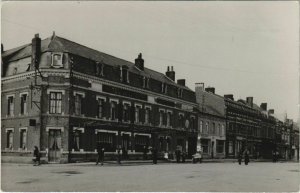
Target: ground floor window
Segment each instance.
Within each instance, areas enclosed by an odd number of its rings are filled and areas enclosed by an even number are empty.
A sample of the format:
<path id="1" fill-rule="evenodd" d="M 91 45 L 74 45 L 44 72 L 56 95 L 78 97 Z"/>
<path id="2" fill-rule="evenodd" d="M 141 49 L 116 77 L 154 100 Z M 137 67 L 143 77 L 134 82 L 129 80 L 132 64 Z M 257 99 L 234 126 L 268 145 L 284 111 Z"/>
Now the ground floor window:
<path id="1" fill-rule="evenodd" d="M 116 135 L 115 133 L 108 133 L 100 132 L 98 134 L 97 133 L 98 141 L 102 147 L 104 147 L 106 152 L 112 152 L 116 151 L 116 144 L 117 140 Z"/>
<path id="2" fill-rule="evenodd" d="M 9 149 L 13 149 L 13 131 L 12 130 L 8 130 L 7 133 L 7 148 Z"/>
<path id="3" fill-rule="evenodd" d="M 27 133 L 26 129 L 21 129 L 20 132 L 20 147 L 23 151 L 24 150 L 26 149 L 27 139 Z"/>
<path id="4" fill-rule="evenodd" d="M 209 140 L 207 139 L 201 139 L 202 152 L 205 153 L 209 153 Z"/>
<path id="5" fill-rule="evenodd" d="M 77 130 L 78 131 L 74 131 L 73 145 L 73 149 L 76 151 L 80 151 L 81 148 L 82 150 L 82 132 Z"/>
<path id="6" fill-rule="evenodd" d="M 224 151 L 224 141 L 222 140 L 217 140 L 217 153 L 223 153 Z"/>
<path id="7" fill-rule="evenodd" d="M 135 138 L 135 151 L 138 152 L 143 152 L 144 148 L 144 146 L 148 147 L 149 145 L 149 140 L 150 142 L 149 136 L 140 135 L 136 135 Z"/>

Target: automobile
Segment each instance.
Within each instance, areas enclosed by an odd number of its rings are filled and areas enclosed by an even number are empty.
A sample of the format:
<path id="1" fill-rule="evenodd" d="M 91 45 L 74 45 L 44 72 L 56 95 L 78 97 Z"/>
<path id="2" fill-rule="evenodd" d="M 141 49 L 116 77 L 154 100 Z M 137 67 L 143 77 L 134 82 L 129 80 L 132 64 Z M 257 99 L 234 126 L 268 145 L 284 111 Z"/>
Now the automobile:
<path id="1" fill-rule="evenodd" d="M 199 151 L 198 151 L 193 155 L 192 156 L 192 163 L 199 163 L 197 162 L 202 163 L 202 153 Z"/>

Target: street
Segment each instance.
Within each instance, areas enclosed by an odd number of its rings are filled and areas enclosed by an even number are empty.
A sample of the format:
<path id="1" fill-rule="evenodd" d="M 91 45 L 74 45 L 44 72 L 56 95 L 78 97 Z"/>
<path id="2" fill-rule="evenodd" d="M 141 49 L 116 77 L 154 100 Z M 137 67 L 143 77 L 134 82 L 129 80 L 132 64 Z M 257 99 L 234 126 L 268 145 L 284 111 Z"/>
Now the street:
<path id="1" fill-rule="evenodd" d="M 103 166 L 97 166 L 93 163 L 61 164 L 50 164 L 38 166 L 34 166 L 26 164 L 20 164 L 2 163 L 1 176 L 1 184 L 2 191 L 8 191 L 12 192 L 21 191 L 47 191 L 56 192 L 60 191 L 71 192 L 77 192 L 82 191 L 86 192 L 95 191 L 100 192 L 113 191 L 111 192 L 141 191 L 146 192 L 151 191 L 162 192 L 166 191 L 177 192 L 193 191 L 194 192 L 206 192 L 210 191 L 215 192 L 231 192 L 236 191 L 241 192 L 245 191 L 258 192 L 287 192 L 291 191 L 295 192 L 299 192 L 299 163 L 294 163 L 249 162 L 251 163 L 247 166 L 236 163 L 211 163 L 195 164 L 187 163 L 183 164 L 167 163 L 162 163 L 157 165 L 147 164 L 131 164 L 118 166 L 114 164 L 107 164 Z"/>

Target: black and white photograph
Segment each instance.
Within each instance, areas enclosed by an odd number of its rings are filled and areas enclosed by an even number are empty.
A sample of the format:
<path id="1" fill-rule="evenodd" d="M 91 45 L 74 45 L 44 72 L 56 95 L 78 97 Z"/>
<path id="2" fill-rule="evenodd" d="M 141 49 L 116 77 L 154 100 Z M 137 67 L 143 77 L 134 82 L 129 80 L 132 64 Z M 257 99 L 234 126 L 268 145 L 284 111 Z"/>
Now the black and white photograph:
<path id="1" fill-rule="evenodd" d="M 300 192 L 299 142 L 300 112 L 299 95 L 300 88 L 299 63 L 299 1 L 23 1 L 3 1 L 1 5 L 1 191 L 6 192 Z"/>

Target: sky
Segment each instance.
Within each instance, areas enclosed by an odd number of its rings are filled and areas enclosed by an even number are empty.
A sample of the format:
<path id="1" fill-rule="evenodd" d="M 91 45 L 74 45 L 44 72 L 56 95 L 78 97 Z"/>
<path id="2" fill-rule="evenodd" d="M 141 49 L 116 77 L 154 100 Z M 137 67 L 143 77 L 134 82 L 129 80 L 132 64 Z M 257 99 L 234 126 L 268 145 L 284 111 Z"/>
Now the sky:
<path id="1" fill-rule="evenodd" d="M 1 40 L 5 50 L 29 43 L 37 32 L 42 39 L 51 36 L 54 30 L 56 35 L 109 54 L 133 62 L 138 53 L 142 53 L 145 61 L 145 67 L 164 73 L 166 72 L 168 66 L 173 66 L 176 73 L 176 79 L 186 79 L 187 86 L 194 90 L 195 83 L 204 82 L 206 86 L 215 87 L 217 95 L 233 94 L 235 99 L 245 99 L 249 96 L 254 97 L 254 103 L 259 105 L 264 102 L 268 102 L 268 109 L 275 109 L 275 114 L 279 117 L 283 117 L 285 113 L 296 122 L 299 117 L 299 1 L 263 1 L 249 2 L 227 1 L 151 2 L 146 1 L 112 2 L 97 1 L 79 2 L 39 2 L 35 2 L 8 2 L 2 3 L 1 19 Z"/>

